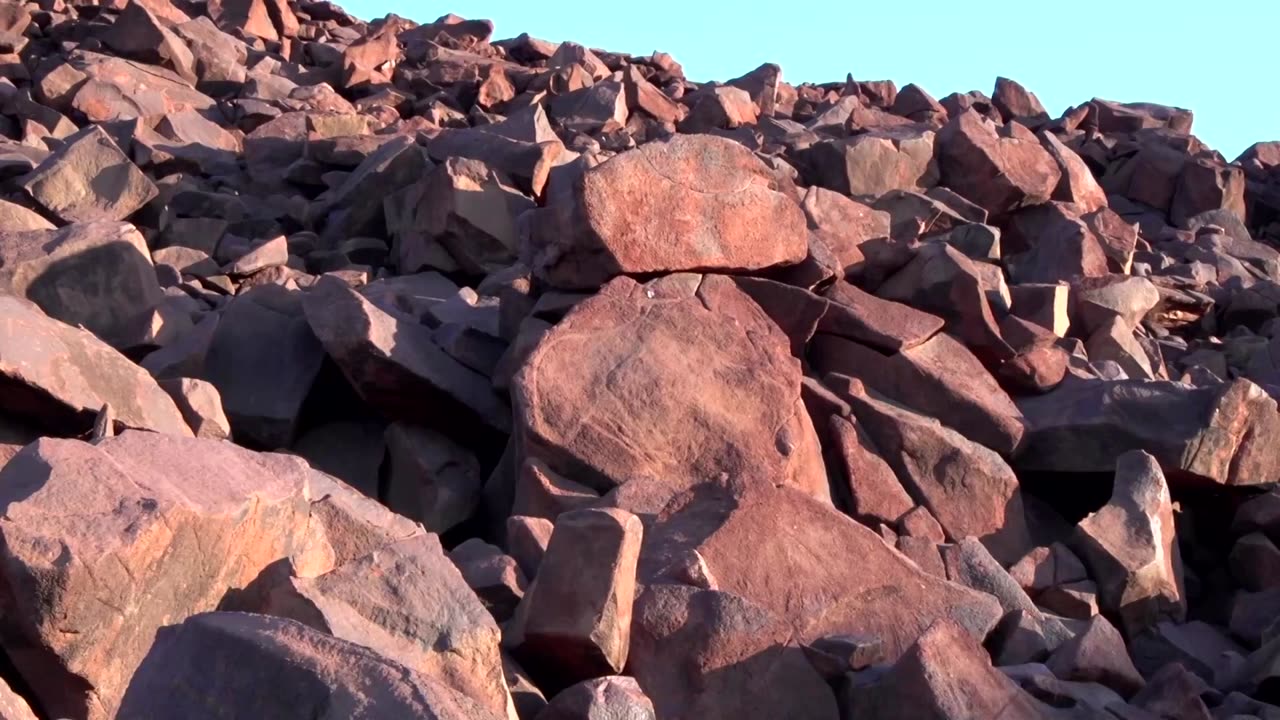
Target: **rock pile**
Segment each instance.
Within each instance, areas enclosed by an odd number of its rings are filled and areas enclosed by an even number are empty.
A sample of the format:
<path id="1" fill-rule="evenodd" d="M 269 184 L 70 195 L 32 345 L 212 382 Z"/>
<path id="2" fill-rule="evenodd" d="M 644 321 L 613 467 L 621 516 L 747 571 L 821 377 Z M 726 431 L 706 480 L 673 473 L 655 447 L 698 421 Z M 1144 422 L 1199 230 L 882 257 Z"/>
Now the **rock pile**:
<path id="1" fill-rule="evenodd" d="M 1016 81 L 936 99 L 921 87 L 875 80 L 793 85 L 770 63 L 725 83 L 692 83 L 670 55 L 630 56 L 529 37 L 495 40 L 489 20 L 358 20 L 326 0 L 18 0 L 0 4 L 0 718 L 17 719 L 295 718 L 881 720 L 1277 720 L 1280 704 L 1280 143 L 1259 144 L 1231 163 L 1195 138 L 1189 110 L 1093 99 L 1054 117 Z"/>

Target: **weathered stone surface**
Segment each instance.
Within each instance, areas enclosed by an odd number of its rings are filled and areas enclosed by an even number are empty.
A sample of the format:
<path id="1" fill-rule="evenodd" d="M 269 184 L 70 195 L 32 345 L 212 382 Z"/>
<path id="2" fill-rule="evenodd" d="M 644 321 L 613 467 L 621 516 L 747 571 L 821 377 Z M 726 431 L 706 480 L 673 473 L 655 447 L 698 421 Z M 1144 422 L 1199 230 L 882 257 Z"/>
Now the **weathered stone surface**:
<path id="1" fill-rule="evenodd" d="M 740 145 L 726 139 L 709 136 L 682 136 L 621 154 L 581 174 L 550 197 L 547 207 L 532 216 L 526 262 L 541 276 L 557 286 L 592 288 L 619 274 L 709 270 L 754 270 L 802 260 L 808 250 L 804 216 L 795 200 L 779 191 L 766 166 Z"/>
<path id="2" fill-rule="evenodd" d="M 25 297 L 38 305 L 49 316 L 69 324 L 82 326 L 111 344 L 126 336 L 133 322 L 160 303 L 162 294 L 145 240 L 133 226 L 120 222 L 102 221 L 75 224 L 57 231 L 0 232 L 0 283 L 12 294 Z"/>
<path id="3" fill-rule="evenodd" d="M 86 222 L 98 220 L 124 220 L 156 196 L 157 188 L 129 159 L 101 127 L 91 126 L 66 139 L 65 144 L 22 179 L 22 186 L 41 206 L 64 222 Z"/>
<path id="4" fill-rule="evenodd" d="M 1042 203 L 1050 200 L 1061 179 L 1061 172 L 1052 155 L 1041 146 L 1035 135 L 1018 123 L 1010 124 L 999 130 L 974 112 L 967 111 L 950 120 L 939 134 L 938 162 L 942 183 L 987 210 L 993 218 L 1001 217 L 1020 207 Z"/>
<path id="5" fill-rule="evenodd" d="M 973 442 L 931 418 L 914 413 L 870 396 L 857 380 L 828 376 L 828 384 L 849 402 L 861 428 L 865 430 L 911 496 L 931 511 L 953 542 L 969 537 L 977 537 L 1003 565 L 1009 565 L 1024 555 L 1034 546 L 1016 475 L 995 452 Z"/>
<path id="6" fill-rule="evenodd" d="M 385 431 L 390 467 L 384 499 L 389 508 L 398 513 L 421 523 L 431 532 L 444 532 L 466 520 L 478 505 L 483 482 L 479 463 L 474 454 L 442 434 L 428 428 L 402 423 L 394 423 Z"/>
<path id="7" fill-rule="evenodd" d="M 473 700 L 492 715 L 504 716 L 509 702 L 499 651 L 500 631 L 442 549 L 435 535 L 421 534 L 387 546 L 313 578 L 290 578 L 271 591 L 262 612 L 294 620 L 340 639 L 363 646 Z"/>
<path id="8" fill-rule="evenodd" d="M 196 615 L 180 624 L 161 629 L 127 694 L 118 717 L 140 720 L 180 712 L 185 718 L 211 719 L 229 712 L 288 717 L 334 718 L 341 716 L 388 719 L 399 717 L 431 717 L 443 720 L 497 720 L 508 716 L 493 712 L 442 683 L 426 678 L 370 649 L 328 635 L 291 620 L 241 613 L 216 612 Z"/>
<path id="9" fill-rule="evenodd" d="M 926 415 L 930 415 L 969 438 L 1001 453 L 1012 453 L 1019 445 L 1024 431 L 1021 414 L 1012 401 L 973 355 L 960 343 L 946 333 L 939 333 L 923 344 L 887 357 L 865 346 L 835 336 L 820 334 L 815 337 L 811 349 L 811 361 L 818 370 L 849 375 L 862 381 L 867 388 Z"/>
<path id="10" fill-rule="evenodd" d="M 303 405 L 315 382 L 324 360 L 324 351 L 303 316 L 296 295 L 277 285 L 265 285 L 237 296 L 223 311 L 197 369 L 186 373 L 177 368 L 178 376 L 189 375 L 209 381 L 217 387 L 237 441 L 271 449 L 290 446 L 297 433 Z"/>
<path id="11" fill-rule="evenodd" d="M 230 423 L 225 414 L 217 388 L 209 382 L 188 378 L 175 378 L 158 381 L 160 386 L 172 399 L 195 436 L 199 438 L 217 440 L 229 440 L 231 435 Z"/>
<path id="12" fill-rule="evenodd" d="M 620 672 L 627 663 L 636 585 L 636 569 L 644 532 L 639 518 L 619 509 L 593 509 L 570 512 L 560 516 L 536 578 L 522 601 L 503 642 L 545 688 L 556 691 L 586 679 Z"/>
<path id="13" fill-rule="evenodd" d="M 855 424 L 844 417 L 834 415 L 829 418 L 830 435 L 841 462 L 840 468 L 847 488 L 849 508 L 854 517 L 872 528 L 881 523 L 894 526 L 914 507 L 914 503 L 889 465 L 884 459 L 862 423 Z"/>
<path id="14" fill-rule="evenodd" d="M 111 405 L 117 428 L 143 429 L 189 437 L 191 432 L 172 400 L 143 370 L 84 330 L 74 328 L 47 317 L 35 306 L 21 299 L 9 296 L 0 298 L 0 363 L 0 391 L 6 413 L 30 422 L 52 434 L 74 436 L 90 428 L 95 415 L 106 405 Z"/>
<path id="15" fill-rule="evenodd" d="M 1014 682 L 992 667 L 985 651 L 959 624 L 943 620 L 931 625 L 893 666 L 871 686 L 850 689 L 845 698 L 851 711 L 849 716 L 874 720 L 910 717 L 952 719 L 983 717 L 1001 720 L 1030 720 L 1050 717 L 1051 710 L 1021 690 Z"/>
<path id="16" fill-rule="evenodd" d="M 15 457 L 0 473 L 0 483 L 10 495 L 6 517 L 0 524 L 7 559 L 4 584 L 17 612 L 7 616 L 0 631 L 0 641 L 48 711 L 62 717 L 113 717 L 132 673 L 147 652 L 157 628 L 216 607 L 231 591 L 248 586 L 271 564 L 287 559 L 300 575 L 328 571 L 339 536 L 326 533 L 327 522 L 314 505 L 326 487 L 345 493 L 289 455 L 259 455 L 222 442 L 179 438 L 149 433 L 129 432 L 93 446 L 73 440 L 40 440 Z M 64 589 L 54 598 L 41 591 L 50 582 Z M 61 549 L 56 557 L 46 553 L 51 542 Z"/>
<path id="17" fill-rule="evenodd" d="M 1278 427 L 1274 401 L 1247 379 L 1201 388 L 1174 383 L 1121 380 L 1063 384 L 1047 395 L 1020 399 L 1018 404 L 1027 422 L 1026 444 L 1014 464 L 1021 469 L 1069 472 L 1110 472 L 1121 455 L 1137 448 L 1153 455 L 1174 482 L 1198 481 L 1229 485 L 1245 485 L 1269 481 L 1280 473 L 1271 443 L 1266 440 Z"/>
<path id="18" fill-rule="evenodd" d="M 673 495 L 697 483 L 723 476 L 789 484 L 817 497 L 827 498 L 828 490 L 815 432 L 800 398 L 800 362 L 790 355 L 786 338 L 750 298 L 724 276 L 674 275 L 642 286 L 627 278 L 612 281 L 596 296 L 581 303 L 539 343 L 516 378 L 513 393 L 522 457 L 536 457 L 570 478 L 604 493 L 619 486 L 636 497 L 628 509 L 655 515 Z M 659 394 L 651 392 L 657 382 L 667 390 Z"/>
<path id="19" fill-rule="evenodd" d="M 302 304 L 312 331 L 352 384 L 365 400 L 393 419 L 439 426 L 443 423 L 461 423 L 464 429 L 476 432 L 506 432 L 511 426 L 510 413 L 505 404 L 492 390 L 487 379 L 453 359 L 432 341 L 430 330 L 383 312 L 338 279 L 327 277 L 322 279 L 304 296 Z"/>
<path id="20" fill-rule="evenodd" d="M 943 328 L 944 322 L 941 318 L 915 309 L 911 306 L 882 299 L 868 293 L 851 284 L 838 280 L 824 293 L 831 303 L 818 326 L 822 332 L 852 339 L 886 352 L 895 352 L 922 344 Z"/>
<path id="21" fill-rule="evenodd" d="M 1102 608 L 1119 618 L 1122 629 L 1132 637 L 1162 620 L 1183 621 L 1187 611 L 1181 558 L 1174 527 L 1172 503 L 1164 476 L 1155 458 L 1138 450 L 1119 456 L 1117 460 L 1113 494 L 1107 505 L 1081 522 L 1077 530 L 1077 542 L 1082 558 L 1098 583 Z"/>
<path id="22" fill-rule="evenodd" d="M 763 720 L 782 717 L 804 720 L 835 720 L 839 715 L 833 693 L 796 643 L 792 626 L 743 596 L 684 585 L 656 584 L 647 586 L 635 602 L 630 671 L 651 700 L 659 717 L 712 717 Z"/>
<path id="23" fill-rule="evenodd" d="M 162 65 L 175 72 L 184 79 L 194 84 L 196 80 L 196 61 L 187 44 L 175 34 L 154 14 L 144 4 L 134 1 L 128 4 L 107 33 L 102 36 L 103 43 L 123 57 L 127 57 L 146 63 Z"/>
<path id="24" fill-rule="evenodd" d="M 1111 688 L 1127 697 L 1131 696 L 1143 687 L 1145 682 L 1129 658 L 1123 637 L 1104 617 L 1098 616 L 1093 619 L 1083 633 L 1069 640 L 1056 650 L 1046 664 L 1060 679 L 1072 681 L 1098 682 Z"/>
<path id="25" fill-rule="evenodd" d="M 976 638 L 982 638 L 1002 614 L 995 599 L 930 576 L 887 545 L 873 532 L 832 508 L 790 488 L 755 485 L 724 487 L 705 485 L 675 503 L 647 531 L 641 563 L 642 581 L 651 581 L 673 564 L 698 553 L 720 590 L 743 597 L 791 625 L 797 639 L 803 642 L 835 634 L 863 634 L 883 640 L 887 658 L 896 660 L 935 619 L 952 618 Z M 785 537 L 785 542 L 760 544 L 752 538 Z M 840 557 L 859 557 L 857 564 L 833 561 Z M 746 544 L 756 549 L 751 553 L 740 552 Z"/>
<path id="26" fill-rule="evenodd" d="M 804 162 L 812 176 L 814 184 L 848 195 L 875 197 L 894 189 L 923 190 L 939 183 L 939 171 L 934 152 L 935 136 L 934 131 L 904 128 L 871 132 L 846 139 L 822 141 L 805 151 Z"/>
<path id="27" fill-rule="evenodd" d="M 653 704 L 633 678 L 621 676 L 610 676 L 585 681 L 569 688 L 557 695 L 537 717 L 538 720 L 656 720 Z"/>
<path id="28" fill-rule="evenodd" d="M 992 97 L 992 104 L 1006 121 L 1017 121 L 1030 127 L 1041 125 L 1049 120 L 1049 115 L 1035 95 L 1017 82 L 1008 78 L 997 77 Z"/>

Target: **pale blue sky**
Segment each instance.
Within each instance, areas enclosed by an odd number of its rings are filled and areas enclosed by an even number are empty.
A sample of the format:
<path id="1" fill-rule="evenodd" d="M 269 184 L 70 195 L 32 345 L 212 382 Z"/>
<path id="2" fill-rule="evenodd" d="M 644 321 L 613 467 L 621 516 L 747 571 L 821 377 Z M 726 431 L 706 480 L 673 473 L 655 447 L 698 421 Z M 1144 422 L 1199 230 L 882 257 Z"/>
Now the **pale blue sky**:
<path id="1" fill-rule="evenodd" d="M 836 3 L 691 0 L 685 2 L 454 0 L 446 6 L 409 0 L 338 0 L 349 12 L 368 20 L 391 12 L 425 23 L 447 12 L 496 22 L 495 38 L 512 37 L 524 32 L 549 41 L 569 40 L 614 51 L 647 54 L 656 49 L 672 54 L 692 81 L 727 80 L 768 61 L 780 64 L 789 82 L 842 80 L 849 71 L 859 80 L 892 79 L 901 86 L 913 81 L 938 98 L 954 91 L 982 90 L 990 95 L 996 75 L 1006 75 L 1035 91 L 1052 115 L 1095 96 L 1120 101 L 1147 101 L 1187 107 L 1195 112 L 1195 134 L 1231 160 L 1256 140 L 1280 140 L 1280 92 L 1275 79 L 1280 57 L 1272 38 L 1280 17 L 1280 0 L 1161 0 L 1073 0 L 1069 3 L 974 0 L 848 0 Z"/>

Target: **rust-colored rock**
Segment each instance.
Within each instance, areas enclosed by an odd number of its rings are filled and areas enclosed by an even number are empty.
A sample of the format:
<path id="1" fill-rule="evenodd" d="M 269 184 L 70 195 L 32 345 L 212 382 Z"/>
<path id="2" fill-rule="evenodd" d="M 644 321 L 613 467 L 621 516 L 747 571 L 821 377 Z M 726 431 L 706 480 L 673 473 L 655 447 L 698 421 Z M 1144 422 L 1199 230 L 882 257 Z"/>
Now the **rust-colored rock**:
<path id="1" fill-rule="evenodd" d="M 720 137 L 681 136 L 624 153 L 586 171 L 551 197 L 546 208 L 533 213 L 527 261 L 537 274 L 558 286 L 591 288 L 602 284 L 614 275 L 699 270 L 754 270 L 803 260 L 808 249 L 804 215 L 795 200 L 779 190 L 765 165 L 742 146 Z"/>
<path id="2" fill-rule="evenodd" d="M 1052 155 L 1042 147 L 1034 134 L 1021 124 L 1011 123 L 1000 130 L 973 111 L 967 111 L 950 120 L 939 134 L 939 165 L 942 183 L 987 210 L 992 217 L 1002 217 L 1017 208 L 1049 201 L 1061 179 L 1061 172 Z"/>

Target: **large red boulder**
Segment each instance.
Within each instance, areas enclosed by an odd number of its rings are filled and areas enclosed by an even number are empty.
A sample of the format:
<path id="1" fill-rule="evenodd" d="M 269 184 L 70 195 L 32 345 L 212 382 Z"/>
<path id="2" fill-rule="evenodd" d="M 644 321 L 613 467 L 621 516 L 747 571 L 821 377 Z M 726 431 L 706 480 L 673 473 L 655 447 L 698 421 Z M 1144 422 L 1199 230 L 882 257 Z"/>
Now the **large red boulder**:
<path id="1" fill-rule="evenodd" d="M 582 302 L 543 338 L 518 374 L 512 390 L 521 459 L 538 458 L 573 481 L 604 492 L 617 488 L 624 507 L 641 514 L 656 514 L 674 494 L 699 483 L 723 477 L 787 484 L 821 499 L 829 495 L 817 437 L 800 395 L 800 362 L 791 355 L 789 340 L 748 295 L 726 276 L 680 274 L 641 285 L 626 277 L 614 280 L 593 297 Z"/>
<path id="2" fill-rule="evenodd" d="M 942 183 L 987 210 L 993 218 L 999 218 L 1020 207 L 1047 202 L 1053 195 L 1062 177 L 1057 163 L 1032 132 L 1019 123 L 1011 123 L 1000 129 L 971 110 L 950 120 L 939 134 L 939 163 Z"/>
<path id="3" fill-rule="evenodd" d="M 665 142 L 649 143 L 582 172 L 570 182 L 552 189 L 546 208 L 535 212 L 530 221 L 529 263 L 538 275 L 558 286 L 591 288 L 602 284 L 615 275 L 700 270 L 753 270 L 803 260 L 807 252 L 806 219 L 794 197 L 779 189 L 776 178 L 762 161 L 736 142 L 709 135 L 681 136 Z"/>

